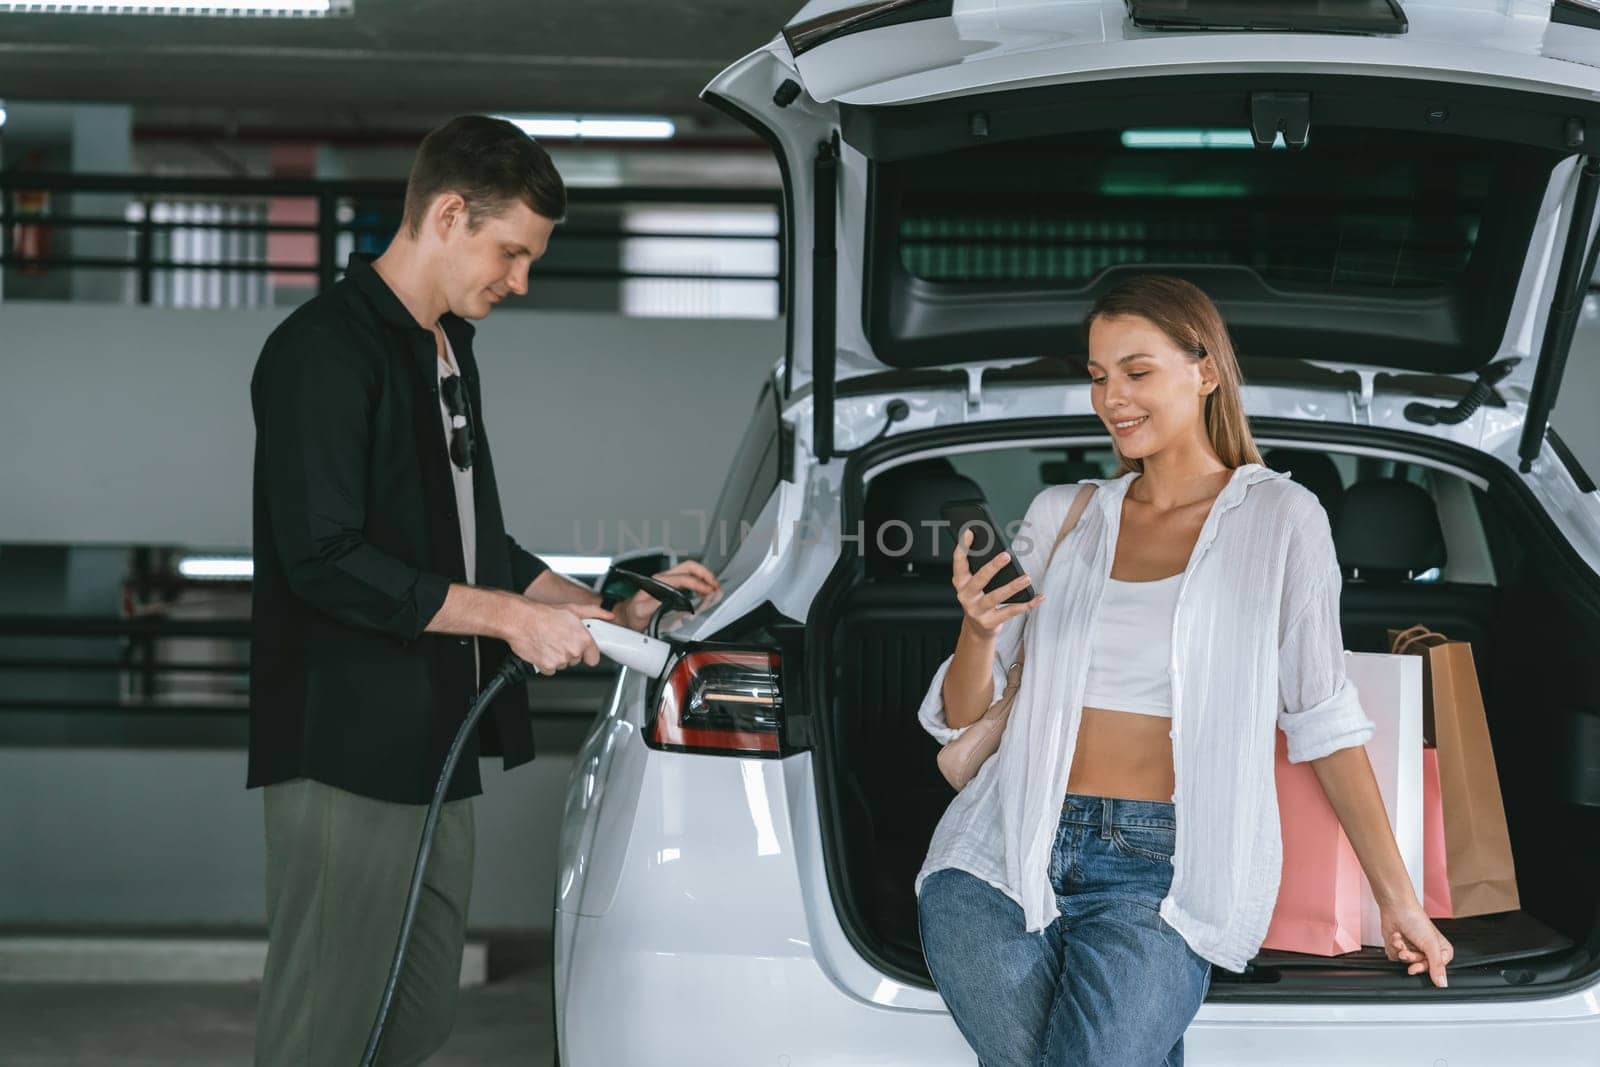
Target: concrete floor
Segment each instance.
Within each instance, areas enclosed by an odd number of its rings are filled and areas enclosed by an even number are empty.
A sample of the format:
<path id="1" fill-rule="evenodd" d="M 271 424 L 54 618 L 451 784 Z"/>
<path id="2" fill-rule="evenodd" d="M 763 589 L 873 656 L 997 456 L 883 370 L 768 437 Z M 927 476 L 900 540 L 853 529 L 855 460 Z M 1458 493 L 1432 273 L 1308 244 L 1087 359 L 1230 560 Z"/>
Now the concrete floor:
<path id="1" fill-rule="evenodd" d="M 248 1065 L 252 1062 L 254 1019 L 260 983 L 213 984 L 139 983 L 114 984 L 0 982 L 0 1061 L 8 1067 L 148 1067 L 175 1065 Z M 547 950 L 510 972 L 483 985 L 461 990 L 455 1029 L 445 1047 L 427 1062 L 432 1067 L 487 1067 L 491 1065 L 551 1067 L 554 1057 Z"/>

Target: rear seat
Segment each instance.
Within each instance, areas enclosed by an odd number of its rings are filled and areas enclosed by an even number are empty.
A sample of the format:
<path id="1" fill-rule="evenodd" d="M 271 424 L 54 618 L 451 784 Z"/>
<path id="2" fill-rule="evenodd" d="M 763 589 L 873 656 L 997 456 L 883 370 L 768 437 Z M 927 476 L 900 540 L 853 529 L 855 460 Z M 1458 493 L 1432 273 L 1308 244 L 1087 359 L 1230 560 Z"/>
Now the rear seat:
<path id="1" fill-rule="evenodd" d="M 1344 490 L 1341 476 L 1331 457 L 1325 453 L 1294 449 L 1279 448 L 1267 451 L 1263 456 L 1264 465 L 1274 470 L 1288 473 L 1295 482 L 1310 490 L 1316 495 L 1328 516 L 1331 525 L 1337 517 Z"/>
<path id="2" fill-rule="evenodd" d="M 1390 478 L 1362 481 L 1344 489 L 1336 464 L 1325 452 L 1280 448 L 1263 454 L 1265 465 L 1284 472 L 1316 494 L 1328 515 L 1345 581 L 1341 599 L 1341 618 L 1345 647 L 1356 652 L 1388 652 L 1387 631 L 1420 623 L 1483 650 L 1476 656 L 1481 672 L 1488 659 L 1495 594 L 1494 587 L 1416 579 L 1436 567 L 1442 570 L 1447 562 L 1445 542 L 1434 502 L 1424 487 L 1405 480 Z"/>
<path id="3" fill-rule="evenodd" d="M 1490 655 L 1496 589 L 1492 586 L 1415 579 L 1447 563 L 1445 542 L 1433 499 L 1423 487 L 1408 481 L 1390 478 L 1359 482 L 1345 490 L 1333 531 L 1336 552 L 1345 577 L 1341 600 L 1341 618 L 1346 647 L 1353 651 L 1388 652 L 1388 629 L 1401 629 L 1420 623 L 1456 639 L 1472 642 L 1481 678 Z"/>

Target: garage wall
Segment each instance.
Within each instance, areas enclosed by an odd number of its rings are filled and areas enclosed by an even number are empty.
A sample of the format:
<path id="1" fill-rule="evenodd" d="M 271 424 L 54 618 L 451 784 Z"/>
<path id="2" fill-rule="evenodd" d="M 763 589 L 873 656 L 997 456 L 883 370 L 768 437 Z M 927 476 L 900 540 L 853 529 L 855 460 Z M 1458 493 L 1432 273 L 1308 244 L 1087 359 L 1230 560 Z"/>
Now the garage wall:
<path id="1" fill-rule="evenodd" d="M 0 332 L 7 358 L 0 395 L 0 501 L 0 542 L 147 543 L 245 549 L 250 545 L 253 426 L 247 387 L 261 344 L 286 310 L 175 311 L 110 305 L 0 302 Z M 475 346 L 485 383 L 484 417 L 494 447 L 507 529 L 531 551 L 605 553 L 615 550 L 619 524 L 686 552 L 698 551 L 699 521 L 683 511 L 711 507 L 767 369 L 783 353 L 783 324 L 776 321 L 647 319 L 506 309 L 480 322 Z"/>
<path id="2" fill-rule="evenodd" d="M 262 929 L 265 923 L 262 791 L 243 789 L 246 757 L 244 750 L 0 749 L 0 871 L 0 925 L 69 927 L 228 926 Z M 549 930 L 560 819 L 575 746 L 543 744 L 534 762 L 504 773 L 497 758 L 480 761 L 484 793 L 474 800 L 477 849 L 468 925 L 474 930 Z"/>
<path id="3" fill-rule="evenodd" d="M 0 331 L 6 362 L 0 393 L 0 501 L 0 543 L 155 543 L 248 550 L 253 432 L 247 386 L 261 343 L 286 310 L 182 311 L 85 304 L 0 302 Z M 478 324 L 477 345 L 508 530 L 533 551 L 611 553 L 623 525 L 636 536 L 698 552 L 699 522 L 681 511 L 711 508 L 765 375 L 783 349 L 781 321 L 643 319 L 502 309 Z M 243 747 L 86 747 L 70 738 L 95 724 L 67 714 L 45 724 L 60 743 L 0 748 L 0 896 L 0 924 L 260 924 L 264 921 L 261 793 L 244 790 Z M 508 774 L 484 760 L 471 924 L 476 930 L 548 927 L 559 816 L 577 737 L 569 720 L 539 744 L 539 759 Z M 33 592 L 17 587 L 13 610 L 114 612 L 121 556 L 78 549 Z M 88 584 L 70 580 L 90 562 L 114 567 Z M 116 683 L 110 674 L 81 679 L 90 688 Z"/>

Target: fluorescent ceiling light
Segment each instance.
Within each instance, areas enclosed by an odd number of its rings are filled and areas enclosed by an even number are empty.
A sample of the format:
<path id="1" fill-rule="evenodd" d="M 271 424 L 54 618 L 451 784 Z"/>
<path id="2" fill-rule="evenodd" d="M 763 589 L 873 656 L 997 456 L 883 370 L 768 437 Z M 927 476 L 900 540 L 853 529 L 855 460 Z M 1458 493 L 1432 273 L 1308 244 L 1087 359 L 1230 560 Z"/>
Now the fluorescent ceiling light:
<path id="1" fill-rule="evenodd" d="M 253 559 L 249 557 L 207 557 L 192 556 L 179 559 L 178 570 L 181 576 L 191 578 L 222 579 L 249 579 L 253 577 Z"/>
<path id="2" fill-rule="evenodd" d="M 8 117 L 6 109 L 3 102 L 0 102 L 0 129 L 5 126 Z"/>
<path id="3" fill-rule="evenodd" d="M 1187 148 L 1254 148 L 1254 139 L 1249 129 L 1130 129 L 1122 132 L 1121 141 L 1124 148 L 1182 149 Z"/>
<path id="4" fill-rule="evenodd" d="M 630 139 L 645 140 L 668 139 L 674 136 L 675 124 L 666 118 L 586 118 L 577 116 L 503 115 L 502 117 L 516 125 L 531 136 L 558 139 Z"/>
<path id="5" fill-rule="evenodd" d="M 346 16 L 352 14 L 354 0 L 0 0 L 0 13 L 21 14 L 79 14 L 237 17 L 250 18 Z"/>
<path id="6" fill-rule="evenodd" d="M 606 574 L 611 564 L 611 557 L 601 556 L 557 555 L 540 554 L 540 558 L 553 570 L 560 574 L 575 577 L 595 577 Z"/>

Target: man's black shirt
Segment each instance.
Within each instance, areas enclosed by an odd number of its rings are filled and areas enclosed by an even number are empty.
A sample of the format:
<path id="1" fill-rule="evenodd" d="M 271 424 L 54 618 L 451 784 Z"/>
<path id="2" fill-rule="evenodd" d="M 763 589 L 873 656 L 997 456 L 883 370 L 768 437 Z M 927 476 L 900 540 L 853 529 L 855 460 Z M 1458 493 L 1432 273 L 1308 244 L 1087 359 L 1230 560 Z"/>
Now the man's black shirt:
<path id="1" fill-rule="evenodd" d="M 371 255 L 352 255 L 343 280 L 294 311 L 266 340 L 251 379 L 251 398 L 256 430 L 253 500 L 254 567 L 247 789 L 304 776 L 369 797 L 426 804 L 438 781 L 446 752 L 475 695 L 472 638 L 424 632 L 453 583 L 467 580 L 438 392 L 436 336 L 418 323 L 371 265 Z M 441 320 L 469 392 L 478 445 L 472 467 L 477 537 L 476 585 L 520 592 L 547 566 L 505 533 L 468 322 L 448 313 Z M 508 769 L 534 758 L 525 683 L 502 689 L 485 713 L 451 780 L 448 800 L 481 793 L 477 757 L 501 753 Z M 508 652 L 505 642 L 480 636 L 482 680 L 493 678 Z"/>

